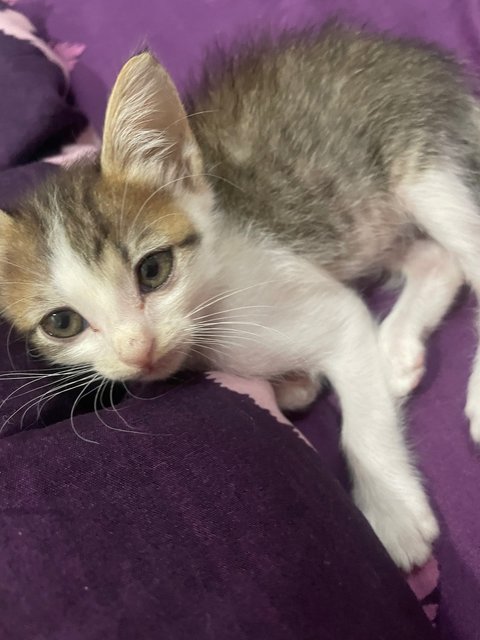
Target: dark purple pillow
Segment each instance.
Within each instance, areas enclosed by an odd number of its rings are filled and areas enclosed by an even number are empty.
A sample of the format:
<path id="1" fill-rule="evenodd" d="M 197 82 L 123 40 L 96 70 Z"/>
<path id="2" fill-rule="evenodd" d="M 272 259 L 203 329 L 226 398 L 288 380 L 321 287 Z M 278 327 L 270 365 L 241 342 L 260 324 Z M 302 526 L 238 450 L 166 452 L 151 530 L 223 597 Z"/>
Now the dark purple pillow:
<path id="1" fill-rule="evenodd" d="M 5 437 L 0 446 L 1 487 L 0 546 L 0 637 L 12 640 L 34 638 L 53 640 L 134 640 L 142 638 L 253 640 L 361 640 L 418 640 L 435 637 L 414 596 L 365 521 L 338 484 L 325 469 L 316 453 L 287 426 L 279 424 L 268 412 L 256 406 L 251 399 L 225 389 L 199 376 L 177 383 L 158 385 L 150 399 L 131 398 L 122 403 L 120 414 L 107 410 L 75 417 L 75 434 L 70 420 Z"/>

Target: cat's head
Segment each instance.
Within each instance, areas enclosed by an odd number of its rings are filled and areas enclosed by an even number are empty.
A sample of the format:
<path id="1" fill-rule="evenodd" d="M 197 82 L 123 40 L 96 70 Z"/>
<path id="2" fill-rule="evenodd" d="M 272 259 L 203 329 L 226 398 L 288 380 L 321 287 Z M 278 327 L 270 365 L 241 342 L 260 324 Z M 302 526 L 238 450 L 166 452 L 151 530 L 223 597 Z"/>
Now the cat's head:
<path id="1" fill-rule="evenodd" d="M 117 80 L 108 103 L 101 153 L 98 158 L 73 167 L 52 179 L 18 207 L 12 216 L 0 212 L 0 299 L 4 316 L 29 337 L 41 353 L 56 364 L 87 365 L 108 379 L 165 378 L 180 367 L 193 340 L 193 314 L 208 292 L 208 283 L 214 268 L 211 254 L 213 227 L 213 198 L 202 174 L 202 159 L 177 93 L 167 73 L 148 52 L 127 61 Z"/>

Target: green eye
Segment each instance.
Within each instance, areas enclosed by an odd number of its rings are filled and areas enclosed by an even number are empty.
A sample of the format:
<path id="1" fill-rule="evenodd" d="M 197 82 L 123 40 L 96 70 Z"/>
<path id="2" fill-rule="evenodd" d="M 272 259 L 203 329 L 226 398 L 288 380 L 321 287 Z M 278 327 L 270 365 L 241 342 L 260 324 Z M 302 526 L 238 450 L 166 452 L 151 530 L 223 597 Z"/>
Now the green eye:
<path id="1" fill-rule="evenodd" d="M 40 325 L 44 332 L 50 336 L 58 338 L 71 338 L 81 333 L 87 326 L 87 324 L 83 317 L 76 312 L 67 308 L 59 309 L 45 316 L 41 322 Z"/>
<path id="2" fill-rule="evenodd" d="M 137 268 L 137 275 L 140 291 L 143 293 L 147 293 L 156 289 L 165 283 L 170 275 L 173 265 L 173 254 L 171 249 L 166 249 L 148 255 L 141 260 Z"/>

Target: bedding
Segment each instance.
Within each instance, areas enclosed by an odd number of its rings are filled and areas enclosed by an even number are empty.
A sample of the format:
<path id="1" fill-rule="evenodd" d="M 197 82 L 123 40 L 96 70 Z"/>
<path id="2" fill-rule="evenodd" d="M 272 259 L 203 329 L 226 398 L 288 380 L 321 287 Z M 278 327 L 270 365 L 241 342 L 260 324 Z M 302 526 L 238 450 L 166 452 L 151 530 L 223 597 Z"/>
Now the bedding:
<path id="1" fill-rule="evenodd" d="M 307 414 L 288 417 L 316 448 L 317 454 L 299 438 L 276 412 L 268 386 L 242 388 L 271 411 L 267 414 L 251 398 L 225 388 L 227 382 L 195 376 L 176 385 L 162 384 L 153 390 L 154 397 L 118 398 L 118 413 L 106 408 L 95 414 L 90 395 L 76 407 L 76 417 L 70 418 L 76 392 L 60 394 L 40 410 L 28 404 L 39 381 L 18 391 L 24 380 L 0 380 L 4 426 L 0 445 L 2 508 L 0 555 L 2 606 L 13 615 L 0 618 L 5 637 L 86 638 L 156 637 L 151 629 L 164 629 L 162 637 L 287 638 L 324 638 L 396 638 L 421 638 L 430 631 L 406 588 L 333 476 L 339 478 L 348 492 L 348 480 L 338 445 L 340 416 L 333 394 L 324 394 Z M 147 41 L 184 89 L 207 44 L 217 39 L 228 41 L 251 30 L 320 23 L 335 12 L 354 22 L 435 41 L 448 47 L 475 71 L 480 67 L 480 8 L 475 1 L 410 0 L 389 4 L 373 0 L 310 2 L 306 0 L 264 0 L 157 3 L 153 0 L 93 2 L 24 0 L 11 9 L 0 2 L 0 128 L 3 144 L 0 153 L 0 205 L 8 209 L 23 191 L 51 170 L 86 125 L 82 110 L 99 132 L 108 90 L 123 60 Z M 463 408 L 469 365 L 474 351 L 473 302 L 466 292 L 430 343 L 427 375 L 408 407 L 409 433 L 441 522 L 442 532 L 435 554 L 440 566 L 440 589 L 434 589 L 438 577 L 434 561 L 410 582 L 443 638 L 472 640 L 478 636 L 480 589 L 480 517 L 478 510 L 480 472 L 478 457 L 469 442 Z M 23 12 L 53 44 L 49 55 L 32 37 L 20 40 L 2 29 L 2 12 Z M 3 326 L 0 369 L 40 367 Z M 374 291 L 368 295 L 376 315 L 386 314 L 394 295 Z M 358 600 L 362 590 L 371 599 L 362 617 Z M 253 607 L 253 631 L 247 627 L 245 612 Z M 68 72 L 84 46 L 85 50 L 68 81 Z M 68 98 L 72 87 L 80 110 Z M 236 564 L 234 547 L 246 565 Z M 173 602 L 168 585 L 180 594 Z M 232 541 L 249 539 L 246 548 Z M 201 617 L 204 626 L 192 630 Z M 43 636 L 31 635 L 38 626 Z"/>

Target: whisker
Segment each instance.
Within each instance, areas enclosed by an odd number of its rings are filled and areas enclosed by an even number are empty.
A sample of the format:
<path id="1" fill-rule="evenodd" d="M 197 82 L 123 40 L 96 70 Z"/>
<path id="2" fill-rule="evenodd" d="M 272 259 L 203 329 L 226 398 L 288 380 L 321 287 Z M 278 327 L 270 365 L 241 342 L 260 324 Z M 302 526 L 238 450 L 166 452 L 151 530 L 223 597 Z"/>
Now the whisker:
<path id="1" fill-rule="evenodd" d="M 276 281 L 266 281 L 257 283 L 241 288 L 231 290 L 223 291 L 207 300 L 203 302 L 192 310 L 186 317 L 192 317 L 196 313 L 205 309 L 212 305 L 229 298 L 240 293 L 250 290 L 254 288 L 274 283 Z"/>
<path id="2" fill-rule="evenodd" d="M 227 179 L 217 175 L 206 172 L 201 172 L 194 174 L 190 174 L 173 179 L 165 183 L 152 192 L 146 199 L 143 204 L 142 204 L 133 221 L 131 227 L 133 229 L 138 218 L 141 214 L 145 207 L 151 199 L 161 191 L 171 185 L 186 179 L 205 176 L 209 177 L 213 177 L 222 180 L 227 183 L 243 192 L 245 191 L 240 187 Z"/>
<path id="3" fill-rule="evenodd" d="M 113 395 L 114 384 L 113 380 L 110 384 L 110 391 L 109 393 L 110 405 L 120 420 L 124 423 L 127 428 L 128 432 L 133 432 L 133 428 L 124 417 L 123 417 L 115 406 Z"/>
<path id="4" fill-rule="evenodd" d="M 167 130 L 171 127 L 180 122 L 186 119 L 189 119 L 196 116 L 206 114 L 219 112 L 219 109 L 212 109 L 210 110 L 204 110 L 195 112 L 188 114 L 186 114 L 180 118 L 179 118 L 171 123 L 165 127 L 165 130 Z"/>
<path id="5" fill-rule="evenodd" d="M 115 412 L 118 416 L 128 427 L 127 429 L 123 429 L 119 427 L 115 427 L 105 422 L 99 413 L 97 408 L 98 394 L 96 394 L 94 405 L 94 410 L 97 417 L 100 422 L 107 428 L 114 431 L 131 434 L 156 436 L 154 435 L 167 435 L 165 434 L 154 434 L 144 431 L 135 430 L 132 426 L 128 424 L 125 420 L 119 413 L 114 406 L 113 400 L 112 396 L 110 401 L 111 405 Z M 109 381 L 105 380 L 100 387 L 105 390 L 107 385 Z M 100 403 L 105 411 L 107 409 L 103 403 L 103 402 L 100 398 Z M 111 383 L 111 392 L 113 389 L 114 382 L 110 381 Z"/>
<path id="6" fill-rule="evenodd" d="M 82 440 L 89 443 L 95 444 L 99 444 L 99 442 L 85 437 L 80 434 L 76 428 L 74 424 L 74 413 L 75 409 L 79 402 L 83 394 L 84 390 L 86 390 L 91 383 L 92 385 L 92 380 L 96 380 L 95 376 L 93 379 L 88 381 L 86 385 L 82 388 L 72 406 L 70 414 L 70 422 L 72 429 L 77 436 Z"/>
<path id="7" fill-rule="evenodd" d="M 247 306 L 240 307 L 228 308 L 209 313 L 202 316 L 196 316 L 195 319 L 196 322 L 200 320 L 226 315 L 226 316 L 230 317 L 232 312 L 247 310 L 260 309 L 268 309 L 270 310 L 274 307 L 271 305 L 245 305 Z M 234 315 L 232 318 L 238 317 L 242 317 L 238 315 Z M 246 313 L 246 317 L 250 317 L 250 314 Z"/>
<path id="8" fill-rule="evenodd" d="M 46 394 L 43 394 L 40 398 L 37 396 L 28 400 L 13 412 L 8 418 L 4 420 L 2 425 L 0 429 L 0 434 L 11 419 L 21 411 L 25 409 L 24 413 L 22 414 L 21 429 L 23 426 L 23 421 L 26 414 L 37 402 L 41 401 Z M 53 389 L 46 393 L 52 392 L 57 390 Z M 58 393 L 63 393 L 67 390 L 65 389 Z"/>
<path id="9" fill-rule="evenodd" d="M 1 308 L 0 313 L 4 314 L 10 309 L 14 306 L 23 302 L 27 300 L 32 300 L 37 298 L 37 296 L 36 295 L 32 295 L 30 296 L 26 296 L 15 301 L 6 307 Z"/>
<path id="10" fill-rule="evenodd" d="M 14 325 L 11 325 L 8 332 L 6 342 L 6 349 L 8 358 L 11 366 L 14 371 L 16 367 L 14 363 L 11 351 L 11 336 L 14 329 Z"/>
<path id="11" fill-rule="evenodd" d="M 128 182 L 129 181 L 125 180 L 122 198 L 120 217 L 118 227 L 119 235 L 123 237 L 123 221 L 125 210 L 126 195 L 128 186 Z"/>
<path id="12" fill-rule="evenodd" d="M 252 335 L 258 336 L 258 334 L 241 329 L 235 329 L 234 325 L 242 325 L 246 326 L 257 327 L 263 331 L 277 334 L 279 336 L 284 340 L 292 342 L 292 338 L 275 327 L 268 326 L 249 320 L 245 321 L 225 320 L 222 319 L 217 321 L 207 321 L 203 323 L 198 323 L 198 327 L 202 328 L 215 327 L 221 327 L 225 330 L 230 329 L 233 331 L 242 331 L 242 333 L 249 333 Z"/>
<path id="13" fill-rule="evenodd" d="M 17 268 L 28 273 L 33 274 L 37 279 L 39 274 L 34 271 L 34 270 L 24 266 L 18 264 L 6 259 L 7 258 L 0 258 L 0 262 Z"/>
<path id="14" fill-rule="evenodd" d="M 153 401 L 163 397 L 178 389 L 186 384 L 186 382 L 182 382 L 181 384 L 177 384 L 174 388 L 169 389 L 155 396 L 140 396 L 133 393 L 128 387 L 126 381 L 121 381 L 121 382 L 125 389 L 127 393 L 131 398 L 144 401 Z M 189 353 L 178 351 L 187 357 Z"/>
<path id="15" fill-rule="evenodd" d="M 22 385 L 18 388 L 11 392 L 0 404 L 0 410 L 3 405 L 6 402 L 10 399 L 20 397 L 26 395 L 30 393 L 35 392 L 50 386 L 57 381 L 48 381 L 47 383 L 28 390 L 21 393 L 17 392 L 26 387 L 34 383 L 39 382 L 44 380 L 40 379 L 34 379 Z M 78 377 L 78 372 L 74 372 L 70 374 L 62 376 L 62 383 L 67 381 L 71 381 Z"/>
<path id="16" fill-rule="evenodd" d="M 63 367 L 57 367 L 37 369 L 19 370 L 3 372 L 0 372 L 0 380 L 7 380 L 5 381 L 30 378 L 61 377 L 68 373 L 75 371 L 75 372 L 80 373 L 84 371 L 91 370 L 91 365 L 75 365 L 77 366 Z"/>
<path id="17" fill-rule="evenodd" d="M 135 231 L 135 236 L 140 237 L 145 234 L 148 229 L 153 226 L 158 224 L 161 221 L 163 221 L 169 217 L 173 217 L 177 215 L 176 213 L 168 213 L 170 214 L 165 214 L 153 220 L 148 224 L 147 224 L 141 229 L 137 231 Z"/>
<path id="18" fill-rule="evenodd" d="M 42 411 L 45 406 L 56 397 L 65 393 L 67 393 L 83 385 L 85 381 L 85 379 L 81 380 L 72 380 L 68 386 L 64 388 L 58 386 L 48 390 L 38 399 L 37 404 L 37 420 L 39 419 Z M 91 380 L 87 383 L 90 384 L 94 379 L 94 374 L 91 374 Z M 23 422 L 23 416 L 22 418 L 22 424 Z"/>

